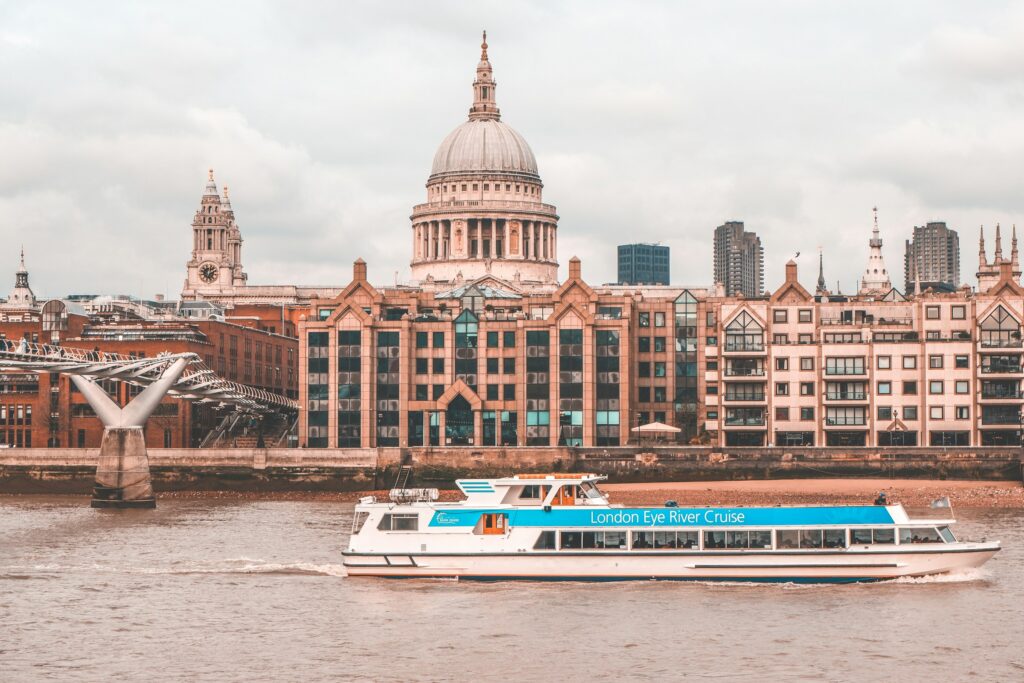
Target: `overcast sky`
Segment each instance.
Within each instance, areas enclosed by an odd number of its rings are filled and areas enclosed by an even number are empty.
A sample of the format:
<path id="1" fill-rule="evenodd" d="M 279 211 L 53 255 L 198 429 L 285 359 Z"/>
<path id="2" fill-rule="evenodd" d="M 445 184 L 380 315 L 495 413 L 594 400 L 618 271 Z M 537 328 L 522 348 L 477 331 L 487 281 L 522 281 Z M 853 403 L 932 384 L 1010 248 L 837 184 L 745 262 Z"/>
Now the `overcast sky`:
<path id="1" fill-rule="evenodd" d="M 743 220 L 765 243 L 767 288 L 780 284 L 784 262 L 798 250 L 803 284 L 814 286 L 818 246 L 823 247 L 827 280 L 850 291 L 867 261 L 872 207 L 878 205 L 885 255 L 895 285 L 902 286 L 903 241 L 915 225 L 943 219 L 961 233 L 962 279 L 974 285 L 978 226 L 1007 228 L 1019 219 L 1024 196 L 1024 4 L 995 2 L 504 2 L 166 2 L 0 2 L 0 292 L 7 293 L 23 241 L 36 294 L 55 296 L 81 292 L 179 295 L 191 246 L 191 226 L 209 168 L 228 186 L 244 240 L 243 259 L 251 284 L 345 285 L 356 257 L 367 259 L 372 282 L 408 281 L 411 206 L 425 200 L 425 184 L 437 144 L 467 116 L 482 28 L 487 31 L 503 119 L 526 137 L 537 156 L 547 201 L 558 206 L 561 275 L 571 255 L 582 258 L 584 278 L 595 283 L 615 280 L 615 245 L 624 241 L 656 241 L 672 246 L 672 283 L 702 285 L 711 282 L 712 230 L 724 220 Z"/>

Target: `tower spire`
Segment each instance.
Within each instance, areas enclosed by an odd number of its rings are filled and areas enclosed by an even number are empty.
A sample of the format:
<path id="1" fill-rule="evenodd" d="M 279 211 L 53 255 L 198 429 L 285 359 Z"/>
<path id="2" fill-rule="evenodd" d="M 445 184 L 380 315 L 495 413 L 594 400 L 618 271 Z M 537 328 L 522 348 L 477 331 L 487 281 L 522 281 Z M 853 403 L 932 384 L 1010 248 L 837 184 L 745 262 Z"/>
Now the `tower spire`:
<path id="1" fill-rule="evenodd" d="M 486 31 L 484 31 L 481 46 L 481 55 L 476 72 L 476 78 L 473 84 L 474 99 L 469 115 L 469 120 L 500 120 L 500 111 L 497 106 L 495 97 L 496 83 L 493 78 L 492 66 L 489 61 L 487 49 Z"/>
<path id="2" fill-rule="evenodd" d="M 987 258 L 985 250 L 984 230 L 983 226 L 984 225 L 980 226 L 979 247 L 979 265 L 983 266 L 987 264 Z"/>
<path id="3" fill-rule="evenodd" d="M 1002 250 L 1000 228 L 1000 224 L 997 222 L 996 229 L 994 261 L 998 263 L 1003 259 Z"/>
<path id="4" fill-rule="evenodd" d="M 204 192 L 204 196 L 218 196 L 218 192 L 214 178 L 214 171 L 211 167 L 208 171 L 208 180 Z"/>
<path id="5" fill-rule="evenodd" d="M 827 287 L 823 272 L 823 253 L 821 248 L 819 246 L 819 272 L 817 281 L 816 292 L 818 294 L 825 294 L 827 290 Z"/>
<path id="6" fill-rule="evenodd" d="M 884 294 L 893 288 L 887 270 L 882 253 L 882 247 L 883 243 L 880 235 L 878 223 L 878 207 L 872 207 L 874 218 L 872 236 L 869 242 L 870 249 L 868 266 L 862 279 L 859 294 L 864 295 L 871 295 Z"/>
<path id="7" fill-rule="evenodd" d="M 1011 251 L 1011 262 L 1014 270 L 1018 269 L 1019 265 L 1019 258 L 1018 247 L 1015 224 L 1014 224 L 1012 228 Z"/>

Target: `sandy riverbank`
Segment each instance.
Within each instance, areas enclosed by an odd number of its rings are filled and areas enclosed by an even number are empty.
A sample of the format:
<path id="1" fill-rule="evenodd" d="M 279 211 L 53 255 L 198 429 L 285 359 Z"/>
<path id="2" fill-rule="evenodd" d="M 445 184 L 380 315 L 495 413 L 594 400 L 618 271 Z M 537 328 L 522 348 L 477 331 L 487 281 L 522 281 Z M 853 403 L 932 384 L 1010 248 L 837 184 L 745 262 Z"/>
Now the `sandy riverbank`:
<path id="1" fill-rule="evenodd" d="M 801 479 L 797 480 L 761 480 L 706 482 L 680 482 L 604 484 L 602 488 L 608 492 L 613 503 L 628 505 L 661 505 L 667 500 L 674 500 L 681 505 L 851 504 L 872 502 L 880 491 L 885 491 L 890 501 L 902 503 L 908 507 L 924 507 L 937 498 L 948 496 L 954 507 L 973 508 L 1024 508 L 1024 485 L 1018 482 L 939 480 L 839 479 Z M 386 499 L 387 491 L 334 493 L 330 492 L 254 492 L 178 491 L 157 493 L 160 499 L 307 500 L 353 502 L 363 495 L 374 495 Z M 441 500 L 457 500 L 462 498 L 457 491 L 441 491 Z"/>

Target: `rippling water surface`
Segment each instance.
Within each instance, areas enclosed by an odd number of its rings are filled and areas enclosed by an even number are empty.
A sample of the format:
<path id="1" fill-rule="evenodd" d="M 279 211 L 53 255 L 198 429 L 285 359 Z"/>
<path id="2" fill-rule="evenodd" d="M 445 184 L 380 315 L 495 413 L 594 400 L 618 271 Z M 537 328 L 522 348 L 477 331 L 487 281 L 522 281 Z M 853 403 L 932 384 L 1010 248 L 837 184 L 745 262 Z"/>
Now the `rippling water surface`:
<path id="1" fill-rule="evenodd" d="M 555 680 L 673 678 L 729 680 L 1024 680 L 1024 510 L 959 511 L 961 535 L 1002 539 L 1005 549 L 981 572 L 958 577 L 840 586 L 737 585 L 660 582 L 610 583 L 479 583 L 431 580 L 405 581 L 345 578 L 338 553 L 346 540 L 353 505 L 327 502 L 161 501 L 156 511 L 94 511 L 82 497 L 0 497 L 0 680 L 199 680 L 203 681 L 387 679 L 391 680 L 484 679 Z"/>

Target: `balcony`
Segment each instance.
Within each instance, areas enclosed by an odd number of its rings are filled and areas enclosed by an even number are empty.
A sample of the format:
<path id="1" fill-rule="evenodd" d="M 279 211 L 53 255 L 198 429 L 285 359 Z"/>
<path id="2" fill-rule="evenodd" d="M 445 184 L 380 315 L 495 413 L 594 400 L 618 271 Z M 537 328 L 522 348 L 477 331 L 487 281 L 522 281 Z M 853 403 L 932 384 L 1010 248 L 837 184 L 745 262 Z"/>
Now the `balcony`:
<path id="1" fill-rule="evenodd" d="M 727 427 L 738 427 L 761 426 L 765 426 L 765 419 L 763 415 L 759 417 L 726 417 L 723 424 Z"/>
<path id="2" fill-rule="evenodd" d="M 414 205 L 412 214 L 417 215 L 429 213 L 444 212 L 469 208 L 490 209 L 507 209 L 556 215 L 557 211 L 555 206 L 537 202 L 493 199 L 486 200 L 450 200 Z"/>
<path id="3" fill-rule="evenodd" d="M 825 422 L 825 426 L 829 427 L 840 426 L 846 427 L 851 426 L 866 426 L 867 422 L 865 417 L 826 417 Z"/>
<path id="4" fill-rule="evenodd" d="M 764 353 L 765 349 L 763 342 L 759 343 L 753 342 L 737 342 L 727 341 L 725 345 L 724 350 L 729 353 Z"/>
<path id="5" fill-rule="evenodd" d="M 982 337 L 979 344 L 981 349 L 1023 348 L 1024 344 L 1021 339 L 1010 339 L 988 338 Z"/>
<path id="6" fill-rule="evenodd" d="M 729 367 L 727 366 L 724 372 L 725 377 L 763 377 L 765 374 L 765 370 L 763 367 L 757 368 L 741 368 Z"/>
<path id="7" fill-rule="evenodd" d="M 724 400 L 728 402 L 765 402 L 765 393 L 755 393 L 733 394 L 726 393 L 724 396 Z"/>
<path id="8" fill-rule="evenodd" d="M 999 363 L 992 363 L 990 364 L 982 364 L 980 368 L 982 374 L 1021 374 L 1021 364 Z"/>
<path id="9" fill-rule="evenodd" d="M 834 401 L 862 401 L 867 399 L 867 393 L 864 391 L 841 391 L 839 392 L 826 392 L 825 396 L 825 400 Z"/>

